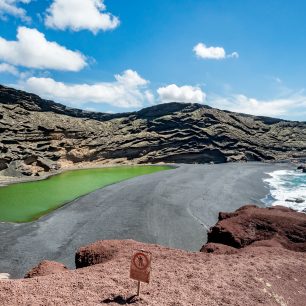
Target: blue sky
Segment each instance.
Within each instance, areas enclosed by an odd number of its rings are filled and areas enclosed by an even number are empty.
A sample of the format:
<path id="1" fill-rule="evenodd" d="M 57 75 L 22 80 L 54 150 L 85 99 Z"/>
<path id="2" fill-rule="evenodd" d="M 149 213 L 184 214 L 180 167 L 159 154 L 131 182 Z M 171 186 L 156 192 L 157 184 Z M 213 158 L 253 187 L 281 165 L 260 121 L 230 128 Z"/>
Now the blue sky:
<path id="1" fill-rule="evenodd" d="M 0 83 L 23 89 L 71 106 L 92 110 L 111 112 L 132 111 L 150 105 L 172 101 L 203 103 L 223 109 L 295 120 L 306 120 L 306 1 L 274 0 L 134 0 L 130 1 L 124 0 L 0 0 Z"/>

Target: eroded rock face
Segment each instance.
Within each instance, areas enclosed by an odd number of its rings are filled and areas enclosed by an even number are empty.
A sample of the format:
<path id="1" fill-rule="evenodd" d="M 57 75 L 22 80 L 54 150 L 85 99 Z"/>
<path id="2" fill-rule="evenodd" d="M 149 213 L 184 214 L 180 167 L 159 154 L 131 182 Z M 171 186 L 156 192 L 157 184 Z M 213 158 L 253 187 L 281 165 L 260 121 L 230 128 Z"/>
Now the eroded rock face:
<path id="1" fill-rule="evenodd" d="M 110 260 L 117 254 L 119 250 L 118 243 L 117 243 L 113 241 L 98 241 L 94 243 L 87 246 L 82 247 L 76 252 L 75 257 L 75 262 L 76 268 L 81 268 L 97 264 L 104 263 Z"/>
<path id="2" fill-rule="evenodd" d="M 210 252 L 219 251 L 215 244 L 225 245 L 237 249 L 246 247 L 250 245 L 255 246 L 273 246 L 282 247 L 293 251 L 306 252 L 306 215 L 285 207 L 277 206 L 269 208 L 262 208 L 252 205 L 244 206 L 232 213 L 219 213 L 219 220 L 217 224 L 211 228 L 208 234 L 208 244 L 201 249 L 201 251 Z M 225 252 L 229 251 L 226 247 Z M 220 253 L 222 253 L 222 246 L 221 249 Z"/>
<path id="3" fill-rule="evenodd" d="M 268 161 L 304 157 L 306 150 L 306 123 L 285 121 L 271 118 L 251 116 L 214 109 L 200 104 L 174 103 L 163 104 L 149 107 L 137 112 L 118 114 L 104 114 L 73 109 L 51 101 L 41 99 L 35 95 L 9 88 L 0 86 L 0 174 L 9 176 L 40 175 L 66 165 L 84 162 L 119 163 L 148 163 L 163 162 L 186 163 L 203 163 L 210 162 L 219 163 L 231 161 Z"/>
<path id="4" fill-rule="evenodd" d="M 49 275 L 67 271 L 68 269 L 64 264 L 53 261 L 44 260 L 35 267 L 34 267 L 28 272 L 27 273 L 24 278 L 31 278 L 36 277 Z"/>

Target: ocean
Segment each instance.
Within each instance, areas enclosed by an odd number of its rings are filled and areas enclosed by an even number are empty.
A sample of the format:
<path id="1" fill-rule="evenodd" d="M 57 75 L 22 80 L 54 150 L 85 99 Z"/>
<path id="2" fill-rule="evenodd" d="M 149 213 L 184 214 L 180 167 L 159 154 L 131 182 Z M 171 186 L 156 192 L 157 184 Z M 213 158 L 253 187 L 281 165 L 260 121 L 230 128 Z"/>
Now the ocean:
<path id="1" fill-rule="evenodd" d="M 270 191 L 268 195 L 262 200 L 267 206 L 271 206 L 280 205 L 284 206 L 289 207 L 297 211 L 306 213 L 306 173 L 304 173 L 300 170 L 278 170 L 268 173 L 267 173 L 270 177 L 263 180 L 267 184 Z"/>

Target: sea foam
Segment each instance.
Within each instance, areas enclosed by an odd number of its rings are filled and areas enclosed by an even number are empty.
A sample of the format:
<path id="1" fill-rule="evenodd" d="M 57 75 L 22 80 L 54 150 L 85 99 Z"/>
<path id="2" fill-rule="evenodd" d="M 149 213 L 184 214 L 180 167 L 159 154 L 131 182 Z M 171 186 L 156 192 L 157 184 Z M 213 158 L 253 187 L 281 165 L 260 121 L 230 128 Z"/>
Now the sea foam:
<path id="1" fill-rule="evenodd" d="M 267 173 L 270 177 L 263 180 L 268 184 L 270 190 L 270 194 L 266 196 L 263 200 L 263 202 L 270 206 L 280 205 L 284 206 L 289 207 L 297 211 L 302 211 L 306 212 L 306 173 L 303 173 L 297 170 L 279 170 Z"/>

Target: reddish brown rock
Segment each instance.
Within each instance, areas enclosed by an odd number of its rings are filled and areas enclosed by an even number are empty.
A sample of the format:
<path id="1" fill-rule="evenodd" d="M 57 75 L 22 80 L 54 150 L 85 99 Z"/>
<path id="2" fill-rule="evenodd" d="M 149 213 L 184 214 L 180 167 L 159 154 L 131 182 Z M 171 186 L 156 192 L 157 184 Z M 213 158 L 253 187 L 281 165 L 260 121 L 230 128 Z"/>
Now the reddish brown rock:
<path id="1" fill-rule="evenodd" d="M 35 277 L 44 276 L 61 272 L 67 271 L 68 269 L 64 264 L 53 261 L 44 260 L 35 267 L 32 268 L 25 276 L 25 278 L 31 278 Z"/>
<path id="2" fill-rule="evenodd" d="M 120 250 L 112 259 L 97 265 L 32 279 L 10 280 L 0 281 L 0 305 L 7 305 L 114 305 L 175 306 L 199 306 L 224 306 L 228 305 L 243 306 L 249 305 L 254 306 L 260 305 L 271 306 L 283 305 L 294 306 L 301 306 L 305 304 L 306 296 L 305 286 L 306 280 L 306 253 L 290 251 L 284 248 L 264 247 L 249 247 L 238 250 L 238 254 L 226 255 L 214 255 L 197 252 L 189 252 L 127 240 L 122 241 L 104 241 L 100 243 L 108 248 L 110 244 Z M 143 249 L 152 252 L 152 272 L 150 284 L 141 284 L 140 298 L 131 301 L 137 291 L 137 282 L 129 279 L 129 272 L 131 257 L 134 251 L 139 249 Z"/>
<path id="3" fill-rule="evenodd" d="M 251 205 L 244 206 L 232 213 L 220 213 L 218 223 L 209 230 L 208 237 L 208 243 L 217 243 L 237 248 L 242 248 L 251 245 L 281 246 L 287 249 L 295 251 L 306 252 L 306 214 L 296 212 L 293 210 L 285 207 L 277 206 L 269 208 L 261 208 Z M 260 244 L 259 241 L 266 241 Z"/>
<path id="4" fill-rule="evenodd" d="M 203 245 L 200 251 L 201 252 L 206 253 L 223 254 L 228 255 L 237 253 L 239 251 L 235 248 L 227 245 L 216 243 L 208 243 L 204 245 Z"/>
<path id="5" fill-rule="evenodd" d="M 75 257 L 75 262 L 76 268 L 81 268 L 89 266 L 106 262 L 114 257 L 117 252 L 118 252 L 119 248 L 118 249 L 118 244 L 113 243 L 110 241 L 98 241 L 94 243 L 84 247 L 82 247 L 76 252 Z"/>
<path id="6" fill-rule="evenodd" d="M 224 244 L 209 242 L 202 248 L 202 252 L 188 252 L 130 240 L 112 241 L 99 241 L 80 249 L 76 255 L 77 265 L 86 267 L 84 268 L 27 280 L 10 280 L 0 281 L 0 305 L 100 305 L 107 304 L 114 305 L 123 304 L 167 306 L 180 305 L 234 305 L 238 306 L 253 305 L 275 306 L 279 305 L 302 306 L 306 298 L 305 284 L 306 280 L 306 252 L 296 252 L 297 248 L 302 251 L 305 244 L 305 215 L 283 207 L 278 207 L 271 209 L 262 209 L 255 206 L 245 206 L 231 214 L 221 212 L 219 220 L 215 227 L 241 245 L 240 249 Z M 141 297 L 135 299 L 137 283 L 129 278 L 131 255 L 140 248 L 152 252 L 152 272 L 150 284 L 141 284 Z M 252 240 L 251 244 L 243 244 L 243 242 Z M 217 256 L 206 253 L 218 254 Z"/>

